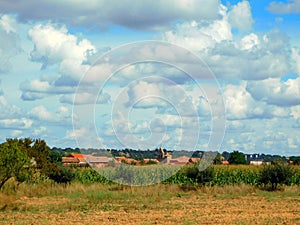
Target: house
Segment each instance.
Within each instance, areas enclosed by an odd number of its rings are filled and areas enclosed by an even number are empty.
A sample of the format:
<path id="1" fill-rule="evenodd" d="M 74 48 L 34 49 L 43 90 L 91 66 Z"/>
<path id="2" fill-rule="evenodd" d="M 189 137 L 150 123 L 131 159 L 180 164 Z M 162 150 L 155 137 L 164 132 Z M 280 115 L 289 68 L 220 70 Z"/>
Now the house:
<path id="1" fill-rule="evenodd" d="M 115 159 L 111 157 L 101 156 L 94 156 L 90 155 L 86 157 L 86 162 L 90 165 L 97 168 L 102 168 L 108 166 L 110 162 L 115 163 L 113 164 L 118 164 L 118 161 Z"/>
<path id="2" fill-rule="evenodd" d="M 263 160 L 261 159 L 256 159 L 254 160 L 250 160 L 249 164 L 252 165 L 263 165 Z"/>
<path id="3" fill-rule="evenodd" d="M 185 156 L 181 156 L 181 157 L 170 159 L 168 164 L 172 165 L 176 164 L 177 165 L 184 165 L 188 163 L 189 163 L 190 159 L 190 157 Z"/>
<path id="4" fill-rule="evenodd" d="M 225 160 L 223 160 L 222 163 L 222 165 L 229 165 L 230 164 L 229 161 Z"/>
<path id="5" fill-rule="evenodd" d="M 138 161 L 134 159 L 130 158 L 122 157 L 115 157 L 118 162 L 120 163 L 135 164 L 135 165 L 138 164 Z"/>
<path id="6" fill-rule="evenodd" d="M 262 156 L 259 154 L 249 154 L 245 155 L 245 157 L 247 161 L 248 164 L 251 165 L 263 165 L 264 163 Z"/>
<path id="7" fill-rule="evenodd" d="M 86 166 L 87 164 L 87 163 L 83 154 L 78 154 L 72 153 L 66 157 L 62 157 L 62 164 L 65 166 Z"/>

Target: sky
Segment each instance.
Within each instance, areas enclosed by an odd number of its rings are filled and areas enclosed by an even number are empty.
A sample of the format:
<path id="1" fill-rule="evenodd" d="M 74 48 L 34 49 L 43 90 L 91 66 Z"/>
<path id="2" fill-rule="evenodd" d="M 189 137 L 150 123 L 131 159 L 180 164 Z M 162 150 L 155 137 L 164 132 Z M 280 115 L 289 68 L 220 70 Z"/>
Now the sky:
<path id="1" fill-rule="evenodd" d="M 63 1 L 51 0 L 6 1 L 0 0 L 0 141 L 4 142 L 6 138 L 22 138 L 27 137 L 45 139 L 49 146 L 55 147 L 155 149 L 160 146 L 169 149 L 233 151 L 237 150 L 247 153 L 264 153 L 286 155 L 300 155 L 300 0 L 278 1 L 230 0 L 186 0 L 144 1 L 70 0 Z"/>

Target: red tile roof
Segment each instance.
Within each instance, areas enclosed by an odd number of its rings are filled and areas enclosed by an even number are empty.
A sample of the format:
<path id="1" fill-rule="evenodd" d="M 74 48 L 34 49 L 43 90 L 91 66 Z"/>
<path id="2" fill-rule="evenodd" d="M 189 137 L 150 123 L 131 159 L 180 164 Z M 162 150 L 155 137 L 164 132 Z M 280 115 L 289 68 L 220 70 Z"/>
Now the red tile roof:
<path id="1" fill-rule="evenodd" d="M 228 165 L 231 164 L 227 161 L 222 161 L 222 164 L 224 165 Z"/>
<path id="2" fill-rule="evenodd" d="M 70 156 L 78 158 L 85 158 L 83 154 L 71 153 Z"/>
<path id="3" fill-rule="evenodd" d="M 79 163 L 80 162 L 78 158 L 72 157 L 62 157 L 62 163 Z"/>
<path id="4" fill-rule="evenodd" d="M 84 155 L 82 154 L 71 153 L 70 156 L 75 158 L 79 159 L 79 160 L 81 163 L 85 163 L 86 161 Z"/>

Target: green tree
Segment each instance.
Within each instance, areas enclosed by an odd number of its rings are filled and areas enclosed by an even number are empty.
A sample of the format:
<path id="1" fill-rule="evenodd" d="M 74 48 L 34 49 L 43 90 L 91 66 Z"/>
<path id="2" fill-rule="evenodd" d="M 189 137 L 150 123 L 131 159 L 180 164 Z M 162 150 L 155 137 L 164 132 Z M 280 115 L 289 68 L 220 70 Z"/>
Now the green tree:
<path id="1" fill-rule="evenodd" d="M 30 169 L 31 163 L 26 151 L 25 151 L 20 148 L 17 140 L 7 140 L 7 141 L 1 144 L 0 147 L 0 190 L 4 184 L 11 178 L 14 177 L 18 182 L 22 182 L 29 178 L 30 176 Z"/>
<path id="2" fill-rule="evenodd" d="M 238 151 L 232 151 L 234 152 L 230 153 L 228 160 L 230 164 L 247 164 L 247 162 L 245 158 L 245 155 L 242 153 Z"/>
<path id="3" fill-rule="evenodd" d="M 219 153 L 217 153 L 217 155 L 214 159 L 213 163 L 216 165 L 218 165 L 222 164 L 222 155 Z"/>
<path id="4" fill-rule="evenodd" d="M 291 166 L 282 161 L 278 160 L 271 165 L 265 165 L 261 171 L 260 170 L 260 175 L 258 181 L 259 184 L 264 188 L 268 190 L 274 191 L 274 190 L 278 189 L 279 185 L 289 185 L 291 182 L 291 177 L 293 177 L 294 173 L 294 171 Z"/>
<path id="5" fill-rule="evenodd" d="M 194 163 L 191 165 L 186 165 L 184 169 L 183 167 L 183 173 L 185 173 L 186 177 L 190 179 L 193 183 L 196 183 L 200 185 L 205 185 L 210 183 L 213 181 L 215 174 L 215 172 L 214 167 L 210 166 L 208 167 L 204 170 L 200 170 L 199 167 L 199 163 Z"/>
<path id="6" fill-rule="evenodd" d="M 300 156 L 293 156 L 289 158 L 291 159 L 289 160 L 292 160 L 294 165 L 300 165 Z"/>

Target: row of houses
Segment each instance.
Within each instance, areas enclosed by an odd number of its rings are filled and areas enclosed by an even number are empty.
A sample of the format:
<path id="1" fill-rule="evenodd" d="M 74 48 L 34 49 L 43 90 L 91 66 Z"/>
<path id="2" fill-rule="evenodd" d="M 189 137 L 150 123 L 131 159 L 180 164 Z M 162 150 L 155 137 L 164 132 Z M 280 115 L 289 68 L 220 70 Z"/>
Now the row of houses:
<path id="1" fill-rule="evenodd" d="M 122 163 L 125 163 L 133 165 L 157 164 L 176 165 L 184 165 L 188 163 L 193 163 L 201 160 L 199 159 L 201 158 L 192 158 L 185 156 L 178 157 L 176 158 L 172 158 L 172 155 L 168 153 L 163 158 L 155 159 L 148 159 L 138 160 L 130 158 L 124 157 L 115 157 L 100 156 L 88 155 L 78 154 L 72 153 L 66 157 L 62 157 L 62 162 L 64 166 L 87 166 L 88 164 L 94 167 L 100 168 L 110 166 L 118 165 Z"/>
<path id="2" fill-rule="evenodd" d="M 255 166 L 266 165 L 271 164 L 271 162 L 265 162 L 261 156 L 262 155 L 256 154 L 246 154 L 245 157 L 246 161 L 248 165 L 257 165 Z M 229 161 L 225 160 L 223 156 L 222 163 L 224 165 L 228 165 L 230 164 Z"/>
<path id="3" fill-rule="evenodd" d="M 168 153 L 164 153 L 162 149 L 158 155 L 157 159 L 149 159 L 137 160 L 132 158 L 122 157 L 115 157 L 99 156 L 89 155 L 77 154 L 73 153 L 66 157 L 62 157 L 62 162 L 64 166 L 87 166 L 88 164 L 94 167 L 100 168 L 110 166 L 114 166 L 123 163 L 134 165 L 156 164 L 175 165 L 184 165 L 190 163 L 194 163 L 200 161 L 200 158 L 192 158 L 187 156 L 183 156 L 175 158 L 172 157 L 172 154 Z M 249 165 L 256 165 L 271 164 L 268 162 L 264 162 L 263 158 L 258 154 L 246 154 L 245 157 Z M 222 162 L 223 165 L 229 165 L 229 162 L 223 159 Z"/>

